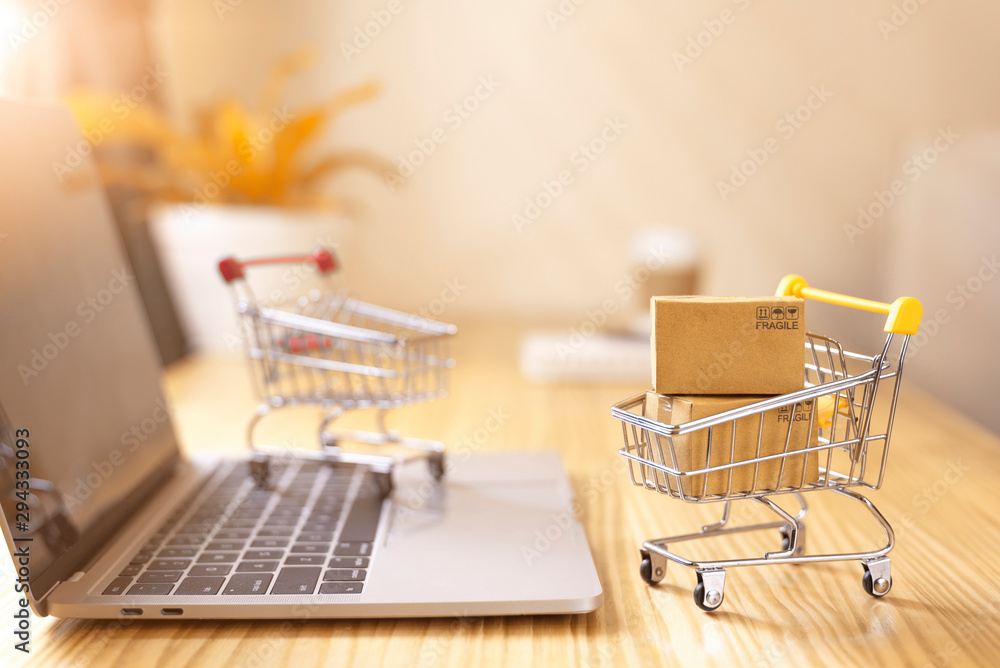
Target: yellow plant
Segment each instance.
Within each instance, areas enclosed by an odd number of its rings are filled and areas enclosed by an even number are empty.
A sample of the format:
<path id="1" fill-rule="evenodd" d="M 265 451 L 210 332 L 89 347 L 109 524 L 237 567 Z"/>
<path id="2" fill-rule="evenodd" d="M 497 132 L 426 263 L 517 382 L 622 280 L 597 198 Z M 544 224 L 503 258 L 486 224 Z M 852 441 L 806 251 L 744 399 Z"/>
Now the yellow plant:
<path id="1" fill-rule="evenodd" d="M 364 150 L 345 150 L 328 153 L 307 164 L 303 154 L 321 137 L 322 131 L 345 110 L 378 95 L 379 85 L 370 82 L 338 92 L 322 103 L 290 113 L 279 105 L 289 79 L 316 60 L 311 48 L 287 56 L 273 66 L 255 111 L 249 111 L 237 100 L 223 100 L 199 112 L 190 131 L 180 128 L 155 106 L 145 103 L 137 104 L 123 96 L 83 91 L 68 96 L 67 103 L 93 144 L 102 178 L 108 185 L 125 185 L 145 195 L 149 201 L 162 201 L 267 204 L 287 207 L 340 208 L 344 201 L 321 191 L 324 179 L 347 168 L 358 167 L 380 173 L 389 167 L 385 161 Z M 121 151 L 122 145 L 138 149 Z"/>

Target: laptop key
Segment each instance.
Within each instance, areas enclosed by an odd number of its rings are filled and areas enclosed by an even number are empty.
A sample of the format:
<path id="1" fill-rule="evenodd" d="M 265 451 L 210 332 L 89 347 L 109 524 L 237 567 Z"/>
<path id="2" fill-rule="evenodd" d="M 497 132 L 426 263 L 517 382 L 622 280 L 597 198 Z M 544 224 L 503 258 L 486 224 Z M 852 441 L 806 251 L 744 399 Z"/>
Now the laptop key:
<path id="1" fill-rule="evenodd" d="M 375 538 L 383 504 L 381 496 L 363 496 L 355 499 L 338 540 L 352 542 L 372 542 Z"/>
<path id="2" fill-rule="evenodd" d="M 108 587 L 103 591 L 102 595 L 122 595 L 125 591 L 132 581 L 132 577 L 119 577 L 114 579 Z"/>
<path id="3" fill-rule="evenodd" d="M 280 572 L 271 591 L 271 594 L 298 594 L 311 595 L 314 591 L 321 569 L 320 567 L 284 567 Z"/>
<path id="4" fill-rule="evenodd" d="M 223 593 L 227 595 L 242 595 L 265 594 L 273 576 L 271 573 L 237 573 L 231 577 L 224 590 Z"/>
<path id="5" fill-rule="evenodd" d="M 174 586 L 173 584 L 164 584 L 148 583 L 146 584 L 136 584 L 127 591 L 127 595 L 165 595 L 170 593 Z"/>
<path id="6" fill-rule="evenodd" d="M 256 561 L 281 559 L 285 553 L 283 550 L 258 550 L 256 551 L 249 551 L 245 553 L 243 559 L 247 561 Z"/>
<path id="7" fill-rule="evenodd" d="M 158 559 L 151 562 L 147 567 L 148 570 L 159 570 L 163 571 L 180 570 L 184 570 L 190 565 L 191 561 L 190 559 Z"/>
<path id="8" fill-rule="evenodd" d="M 370 556 L 372 549 L 372 543 L 368 542 L 340 542 L 334 550 L 334 555 L 341 556 Z"/>
<path id="9" fill-rule="evenodd" d="M 183 573 L 182 571 L 148 571 L 138 578 L 138 583 L 175 583 L 182 577 Z"/>
<path id="10" fill-rule="evenodd" d="M 271 512 L 270 517 L 285 517 L 296 518 L 300 516 L 303 509 L 300 507 L 291 506 L 289 507 L 277 507 Z"/>
<path id="11" fill-rule="evenodd" d="M 297 543 L 290 548 L 291 552 L 296 553 L 322 554 L 324 555 L 329 552 L 329 543 Z"/>
<path id="12" fill-rule="evenodd" d="M 132 577 L 138 574 L 141 569 L 141 565 L 129 565 L 124 568 L 119 574 L 121 576 L 128 577 Z"/>
<path id="13" fill-rule="evenodd" d="M 178 558 L 191 557 L 195 556 L 196 552 L 195 548 L 185 547 L 171 547 L 167 548 L 161 549 L 157 556 L 159 558 Z"/>
<path id="14" fill-rule="evenodd" d="M 328 566 L 330 568 L 368 568 L 370 559 L 367 557 L 353 557 L 335 556 L 330 559 Z"/>
<path id="15" fill-rule="evenodd" d="M 283 538 L 276 538 L 273 537 L 269 538 L 257 539 L 251 542 L 250 547 L 255 548 L 282 548 L 287 546 L 289 541 Z"/>
<path id="16" fill-rule="evenodd" d="M 228 529 L 217 532 L 213 538 L 215 540 L 244 540 L 249 538 L 251 530 L 247 529 Z"/>
<path id="17" fill-rule="evenodd" d="M 204 564 L 202 565 L 195 565 L 189 570 L 188 575 L 200 577 L 205 576 L 221 576 L 228 575 L 232 567 L 230 564 Z"/>
<path id="18" fill-rule="evenodd" d="M 337 523 L 335 522 L 323 522 L 307 520 L 303 526 L 301 531 L 312 532 L 331 532 L 335 530 Z"/>
<path id="19" fill-rule="evenodd" d="M 262 527 L 257 533 L 258 537 L 289 536 L 294 532 L 294 526 L 275 526 L 273 527 Z"/>
<path id="20" fill-rule="evenodd" d="M 239 572 L 269 572 L 276 571 L 278 567 L 278 561 L 243 561 L 238 564 L 236 571 Z"/>
<path id="21" fill-rule="evenodd" d="M 211 542 L 206 545 L 204 549 L 206 552 L 227 551 L 242 551 L 245 545 L 242 541 L 218 541 L 216 542 Z"/>
<path id="22" fill-rule="evenodd" d="M 146 563 L 153 555 L 141 553 L 134 556 L 129 564 L 140 565 Z"/>
<path id="23" fill-rule="evenodd" d="M 285 566 L 322 566 L 326 558 L 324 554 L 297 554 L 288 556 L 285 560 Z"/>
<path id="24" fill-rule="evenodd" d="M 208 536 L 200 535 L 195 536 L 193 535 L 176 535 L 166 542 L 167 545 L 177 545 L 198 546 L 205 542 Z"/>
<path id="25" fill-rule="evenodd" d="M 218 593 L 225 581 L 225 577 L 186 577 L 180 584 L 174 592 L 174 595 L 213 595 Z"/>
<path id="26" fill-rule="evenodd" d="M 366 569 L 331 569 L 324 572 L 324 581 L 360 581 L 366 579 Z"/>
<path id="27" fill-rule="evenodd" d="M 232 563 L 236 561 L 239 555 L 234 552 L 216 552 L 212 553 L 205 553 L 200 556 L 197 561 L 198 564 L 229 563 Z"/>
<path id="28" fill-rule="evenodd" d="M 300 532 L 296 539 L 297 542 L 318 542 L 330 544 L 333 540 L 334 534 L 331 532 Z"/>
<path id="29" fill-rule="evenodd" d="M 321 584 L 319 594 L 358 594 L 362 593 L 363 586 L 363 582 L 330 582 Z"/>
<path id="30" fill-rule="evenodd" d="M 293 527 L 297 524 L 299 520 L 298 516 L 293 517 L 271 516 L 263 523 L 267 526 L 286 526 Z"/>

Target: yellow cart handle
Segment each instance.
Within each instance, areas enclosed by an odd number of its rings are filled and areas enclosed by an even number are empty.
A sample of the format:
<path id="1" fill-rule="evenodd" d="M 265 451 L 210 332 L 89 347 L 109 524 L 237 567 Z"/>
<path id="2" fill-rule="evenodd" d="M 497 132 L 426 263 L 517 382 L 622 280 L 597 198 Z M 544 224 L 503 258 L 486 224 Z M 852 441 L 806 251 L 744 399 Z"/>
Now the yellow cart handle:
<path id="1" fill-rule="evenodd" d="M 922 305 L 918 299 L 910 297 L 901 297 L 890 304 L 859 298 L 810 287 L 802 276 L 788 275 L 782 279 L 776 292 L 776 296 L 793 296 L 873 312 L 885 314 L 888 316 L 884 329 L 885 332 L 913 335 L 917 333 L 922 317 Z"/>

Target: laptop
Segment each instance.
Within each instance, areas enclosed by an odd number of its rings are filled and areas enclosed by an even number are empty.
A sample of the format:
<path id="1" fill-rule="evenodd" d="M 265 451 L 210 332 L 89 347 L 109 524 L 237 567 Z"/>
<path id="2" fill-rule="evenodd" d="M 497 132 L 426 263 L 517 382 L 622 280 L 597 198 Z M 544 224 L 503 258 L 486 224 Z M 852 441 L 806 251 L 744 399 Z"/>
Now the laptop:
<path id="1" fill-rule="evenodd" d="M 29 603 L 36 614 L 75 618 L 341 618 L 586 613 L 600 606 L 602 590 L 583 529 L 574 518 L 572 490 L 559 456 L 553 452 L 461 453 L 438 484 L 420 463 L 396 466 L 391 487 L 371 467 L 290 456 L 272 460 L 270 486 L 255 485 L 246 457 L 183 456 L 160 387 L 161 367 L 133 275 L 109 211 L 98 176 L 71 116 L 63 109 L 0 101 L 0 207 L 0 502 L 3 533 L 12 557 L 28 561 Z"/>

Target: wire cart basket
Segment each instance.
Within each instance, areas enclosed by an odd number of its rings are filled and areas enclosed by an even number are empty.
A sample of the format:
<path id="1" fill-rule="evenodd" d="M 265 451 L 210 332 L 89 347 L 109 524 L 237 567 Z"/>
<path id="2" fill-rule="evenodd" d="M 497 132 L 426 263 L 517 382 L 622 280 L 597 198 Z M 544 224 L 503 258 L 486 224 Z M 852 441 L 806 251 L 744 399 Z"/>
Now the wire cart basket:
<path id="1" fill-rule="evenodd" d="M 247 360 L 260 403 L 249 423 L 246 436 L 251 453 L 251 472 L 259 486 L 268 486 L 271 458 L 285 454 L 281 449 L 255 442 L 254 432 L 261 419 L 277 408 L 306 404 L 318 405 L 326 412 L 319 426 L 320 453 L 301 455 L 326 461 L 368 465 L 389 488 L 394 464 L 424 457 L 436 481 L 444 475 L 444 446 L 442 442 L 405 437 L 386 427 L 385 414 L 393 408 L 446 396 L 452 361 L 447 346 L 457 327 L 352 299 L 345 290 L 336 290 L 331 278 L 338 265 L 331 251 L 320 247 L 310 254 L 239 260 L 229 257 L 219 261 L 219 271 L 232 291 L 237 313 L 242 322 Z M 329 284 L 325 290 L 314 289 L 299 297 L 292 312 L 268 307 L 258 300 L 245 278 L 245 269 L 251 266 L 310 263 Z M 349 410 L 374 408 L 377 431 L 334 429 L 331 424 Z M 400 446 L 416 451 L 409 457 L 346 451 L 340 447 L 343 442 Z"/>
<path id="2" fill-rule="evenodd" d="M 723 603 L 726 568 L 769 564 L 859 560 L 864 568 L 862 583 L 869 595 L 882 597 L 892 588 L 889 554 L 894 544 L 894 531 L 879 509 L 854 488 L 880 489 L 883 481 L 908 338 L 917 332 L 922 315 L 920 301 L 904 296 L 889 305 L 809 287 L 803 278 L 789 274 L 781 281 L 776 295 L 804 298 L 888 315 L 884 348 L 872 356 L 845 351 L 838 341 L 812 332 L 805 335 L 804 389 L 680 424 L 664 424 L 647 415 L 644 393 L 613 405 L 612 414 L 622 423 L 624 446 L 618 452 L 626 458 L 633 485 L 690 503 L 723 502 L 721 519 L 695 533 L 647 540 L 641 545 L 640 577 L 651 586 L 664 579 L 668 560 L 696 570 L 695 603 L 706 612 L 717 609 Z M 887 536 L 884 546 L 874 551 L 833 554 L 806 554 L 804 520 L 808 509 L 802 493 L 826 489 L 858 502 L 878 521 Z M 706 561 L 691 560 L 668 549 L 676 543 L 743 532 L 778 530 L 782 548 L 759 557 Z M 730 524 L 732 501 L 753 500 L 779 516 L 776 521 L 736 526 Z M 779 427 L 778 442 L 785 441 L 779 452 L 762 454 L 766 415 L 774 416 L 784 412 L 788 427 Z M 770 497 L 793 494 L 799 510 L 793 514 L 775 503 Z M 702 446 L 693 465 L 683 450 L 695 437 Z M 797 438 L 792 425 L 807 422 L 809 439 Z M 755 454 L 740 459 L 738 452 Z"/>

